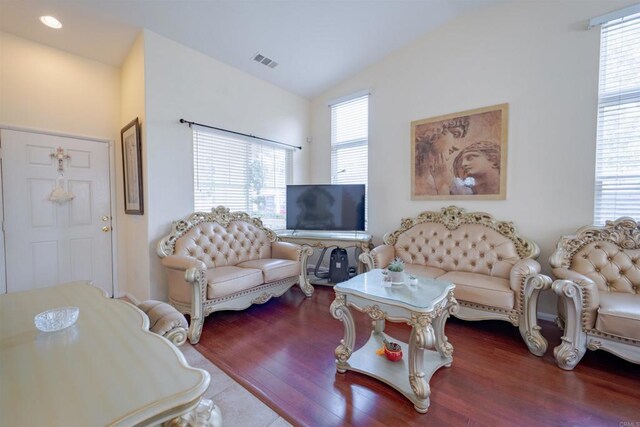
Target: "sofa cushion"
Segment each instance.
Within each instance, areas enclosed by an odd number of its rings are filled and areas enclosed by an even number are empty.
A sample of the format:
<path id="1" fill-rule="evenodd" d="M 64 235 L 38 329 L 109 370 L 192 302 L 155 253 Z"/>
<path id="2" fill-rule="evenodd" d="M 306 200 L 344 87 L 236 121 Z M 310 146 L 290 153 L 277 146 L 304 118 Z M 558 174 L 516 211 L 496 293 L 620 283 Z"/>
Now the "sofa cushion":
<path id="1" fill-rule="evenodd" d="M 495 307 L 510 309 L 514 309 L 514 295 L 508 280 L 498 277 L 493 277 L 482 274 L 463 272 L 448 272 L 436 278 L 439 280 L 449 281 L 456 285 L 454 292 L 456 299 L 468 302 Z"/>
<path id="2" fill-rule="evenodd" d="M 640 295 L 621 292 L 600 292 L 600 307 L 598 311 L 595 328 L 599 331 L 618 336 L 631 339 L 640 340 Z"/>
<path id="3" fill-rule="evenodd" d="M 243 221 L 232 221 L 225 227 L 217 222 L 203 222 L 193 227 L 175 242 L 174 255 L 188 256 L 203 261 L 208 268 L 214 267 L 229 266 L 236 265 L 241 262 L 263 258 L 271 258 L 271 243 L 266 233 L 254 225 Z"/>
<path id="4" fill-rule="evenodd" d="M 264 278 L 264 283 L 270 283 L 279 280 L 300 275 L 301 270 L 300 263 L 301 262 L 283 259 L 262 259 L 249 261 L 238 264 L 238 267 L 256 269 L 261 270 Z"/>
<path id="5" fill-rule="evenodd" d="M 511 267 L 521 259 L 513 241 L 498 232 L 480 224 L 463 224 L 451 231 L 443 224 L 425 222 L 414 226 L 399 235 L 395 244 L 395 253 L 407 263 L 418 264 L 443 269 L 447 271 L 457 271 L 482 274 L 502 277 L 508 280 Z"/>
<path id="6" fill-rule="evenodd" d="M 415 264 L 405 264 L 405 271 L 409 274 L 415 275 L 417 276 L 431 278 L 435 278 L 442 275 L 446 273 L 446 271 L 439 268 Z"/>
<path id="7" fill-rule="evenodd" d="M 262 271 L 259 269 L 243 268 L 232 266 L 225 266 L 221 267 L 213 268 L 208 269 L 207 276 L 208 285 L 207 290 L 207 299 L 217 298 L 228 295 L 257 286 L 263 283 Z"/>
<path id="8" fill-rule="evenodd" d="M 587 277 L 597 284 L 599 291 L 625 292 L 633 294 L 636 288 L 640 286 L 640 249 L 624 249 L 614 242 L 598 240 L 590 243 L 581 248 L 573 257 L 571 261 L 571 269 Z"/>

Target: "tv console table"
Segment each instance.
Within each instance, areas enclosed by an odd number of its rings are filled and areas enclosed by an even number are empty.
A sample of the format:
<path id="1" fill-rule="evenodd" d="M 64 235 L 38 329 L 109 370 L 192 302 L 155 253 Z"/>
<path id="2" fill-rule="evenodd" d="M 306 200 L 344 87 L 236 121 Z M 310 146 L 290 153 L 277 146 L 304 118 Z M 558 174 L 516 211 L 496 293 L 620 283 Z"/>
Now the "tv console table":
<path id="1" fill-rule="evenodd" d="M 307 231 L 285 230 L 276 231 L 278 237 L 283 241 L 305 245 L 315 248 L 327 248 L 333 246 L 344 248 L 354 247 L 362 252 L 368 252 L 373 248 L 372 235 L 362 232 L 330 231 Z M 364 264 L 358 260 L 358 273 L 364 272 Z"/>

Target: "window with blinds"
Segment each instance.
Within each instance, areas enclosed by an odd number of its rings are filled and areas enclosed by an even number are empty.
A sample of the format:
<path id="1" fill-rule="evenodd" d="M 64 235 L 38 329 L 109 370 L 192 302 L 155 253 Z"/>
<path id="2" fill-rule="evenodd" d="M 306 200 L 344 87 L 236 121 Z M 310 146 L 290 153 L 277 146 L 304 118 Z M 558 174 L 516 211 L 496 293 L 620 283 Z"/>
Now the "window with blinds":
<path id="1" fill-rule="evenodd" d="M 622 216 L 628 216 L 640 220 L 640 12 L 604 23 L 601 29 L 601 42 L 597 142 L 594 222 L 599 225 Z"/>
<path id="2" fill-rule="evenodd" d="M 331 184 L 365 184 L 365 225 L 367 220 L 368 158 L 368 107 L 369 95 L 364 95 L 342 102 L 331 105 Z"/>
<path id="3" fill-rule="evenodd" d="M 262 219 L 265 226 L 274 229 L 285 229 L 286 187 L 291 167 L 291 150 L 270 144 L 258 142 L 251 139 L 220 132 L 194 127 L 193 134 L 194 174 L 194 210 L 208 212 L 213 207 L 222 205 L 234 211 L 242 211 Z"/>

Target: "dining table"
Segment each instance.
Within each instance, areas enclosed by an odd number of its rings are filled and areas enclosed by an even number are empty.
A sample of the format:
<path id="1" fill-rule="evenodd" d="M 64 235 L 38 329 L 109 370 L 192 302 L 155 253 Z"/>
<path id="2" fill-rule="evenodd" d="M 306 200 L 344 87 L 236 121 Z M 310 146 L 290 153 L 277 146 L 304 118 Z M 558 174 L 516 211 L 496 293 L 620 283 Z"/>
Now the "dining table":
<path id="1" fill-rule="evenodd" d="M 149 319 L 142 311 L 128 301 L 108 298 L 102 290 L 87 282 L 73 282 L 52 287 L 0 295 L 0 426 L 84 426 L 193 425 L 221 425 L 220 414 L 211 401 L 202 399 L 210 383 L 210 374 L 206 371 L 189 366 L 181 351 L 166 339 L 149 331 Z M 34 317 L 44 311 L 62 307 L 79 307 L 79 314 L 75 323 L 63 329 L 51 332 L 42 332 L 34 324 Z"/>

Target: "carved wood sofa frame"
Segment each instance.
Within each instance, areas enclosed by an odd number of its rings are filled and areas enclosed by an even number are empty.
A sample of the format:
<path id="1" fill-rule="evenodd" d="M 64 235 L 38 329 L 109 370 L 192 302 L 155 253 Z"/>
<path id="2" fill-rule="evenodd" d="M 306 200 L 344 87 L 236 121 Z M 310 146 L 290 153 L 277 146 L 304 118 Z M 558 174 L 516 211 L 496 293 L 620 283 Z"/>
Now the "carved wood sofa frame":
<path id="1" fill-rule="evenodd" d="M 600 251 L 598 244 L 613 244 L 622 251 L 626 250 L 638 252 L 629 256 L 635 266 L 640 265 L 640 225 L 630 217 L 623 217 L 613 221 L 607 221 L 605 226 L 586 226 L 579 229 L 575 235 L 564 236 L 558 241 L 556 251 L 550 256 L 550 262 L 554 276 L 558 279 L 552 283 L 553 291 L 558 295 L 559 315 L 557 322 L 559 327 L 564 330 L 561 344 L 554 349 L 554 356 L 559 367 L 566 370 L 572 370 L 580 361 L 587 350 L 604 350 L 633 363 L 640 363 L 640 341 L 606 333 L 595 328 L 595 319 L 599 310 L 599 293 L 608 292 L 602 289 L 590 278 L 571 269 L 574 257 L 582 251 L 588 251 L 591 246 Z M 632 287 L 620 291 L 637 295 L 640 291 L 640 283 L 632 283 Z M 608 261 L 617 261 L 609 257 Z"/>
<path id="2" fill-rule="evenodd" d="M 187 303 L 175 299 L 169 296 L 169 303 L 179 311 L 190 316 L 188 336 L 191 343 L 195 344 L 199 341 L 205 317 L 216 311 L 233 310 L 242 310 L 254 304 L 264 304 L 273 297 L 279 297 L 295 284 L 299 284 L 302 291 L 307 297 L 312 296 L 314 289 L 308 280 L 306 272 L 308 259 L 313 253 L 312 248 L 306 246 L 294 245 L 299 247 L 298 258 L 301 270 L 299 276 L 286 278 L 257 286 L 227 295 L 211 299 L 207 298 L 207 268 L 190 267 L 185 270 L 184 280 L 191 285 L 191 302 Z M 260 219 L 252 217 L 243 212 L 232 212 L 227 208 L 221 206 L 212 209 L 212 213 L 198 212 L 194 213 L 184 219 L 173 222 L 171 233 L 160 240 L 157 246 L 157 254 L 162 258 L 169 257 L 174 254 L 176 242 L 191 229 L 205 223 L 217 223 L 221 226 L 226 228 L 230 223 L 238 221 L 247 223 L 262 231 L 271 243 L 280 242 L 275 232 L 265 227 Z M 289 243 L 281 242 L 285 245 L 293 245 Z"/>
<path id="3" fill-rule="evenodd" d="M 537 356 L 541 356 L 545 353 L 548 344 L 540 332 L 540 328 L 537 324 L 537 305 L 539 292 L 550 287 L 551 281 L 549 277 L 540 274 L 540 266 L 536 260 L 540 251 L 539 246 L 534 242 L 523 238 L 518 235 L 512 222 L 500 221 L 495 220 L 490 214 L 482 212 L 473 212 L 467 213 L 464 209 L 454 206 L 450 206 L 437 211 L 426 211 L 413 218 L 403 218 L 399 229 L 385 235 L 383 239 L 384 244 L 394 246 L 402 234 L 414 227 L 426 223 L 443 224 L 450 232 L 468 224 L 474 224 L 481 225 L 498 233 L 513 242 L 520 260 L 512 267 L 511 282 L 515 276 L 519 283 L 518 290 L 514 290 L 515 296 L 515 306 L 511 309 L 502 308 L 465 301 L 456 296 L 459 303 L 459 311 L 453 315 L 461 319 L 474 321 L 491 319 L 507 321 L 518 327 L 522 337 L 530 351 Z M 366 265 L 368 270 L 387 267 L 374 256 L 375 248 L 373 252 L 360 254 L 360 260 Z"/>

